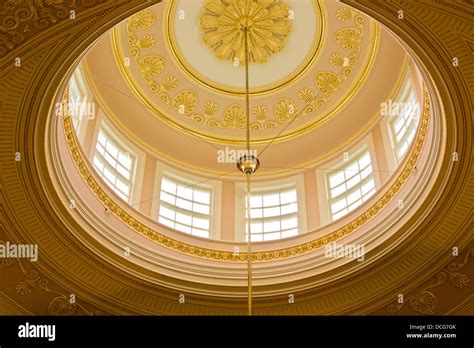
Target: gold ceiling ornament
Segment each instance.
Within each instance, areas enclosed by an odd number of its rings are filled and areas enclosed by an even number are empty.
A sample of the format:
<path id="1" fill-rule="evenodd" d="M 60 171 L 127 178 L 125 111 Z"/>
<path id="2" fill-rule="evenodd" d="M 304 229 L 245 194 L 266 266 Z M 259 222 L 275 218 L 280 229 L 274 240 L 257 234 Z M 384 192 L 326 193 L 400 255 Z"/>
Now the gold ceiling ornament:
<path id="1" fill-rule="evenodd" d="M 288 99 L 281 99 L 276 102 L 274 113 L 275 113 L 277 122 L 281 124 L 285 124 L 291 121 L 299 112 L 298 108 L 295 104 L 295 103 Z"/>
<path id="2" fill-rule="evenodd" d="M 157 76 L 163 71 L 165 64 L 165 62 L 163 58 L 159 56 L 155 55 L 150 55 L 152 56 L 147 56 L 141 59 L 138 63 L 141 72 L 145 79 L 149 79 Z"/>
<path id="3" fill-rule="evenodd" d="M 245 128 L 246 116 L 245 110 L 239 105 L 238 104 L 234 104 L 229 107 L 225 110 L 223 121 L 222 123 L 224 127 L 234 129 L 243 129 Z"/>
<path id="4" fill-rule="evenodd" d="M 297 107 L 303 111 L 299 118 L 303 118 L 314 113 L 318 109 L 324 106 L 327 102 L 343 84 L 353 71 L 358 60 L 361 41 L 354 43 L 355 47 L 348 56 L 338 52 L 336 57 L 342 57 L 342 65 L 337 66 L 333 64 L 335 58 L 334 53 L 329 59 L 329 63 L 337 69 L 333 72 L 321 72 L 315 73 L 315 86 L 325 93 L 319 95 L 306 88 L 300 91 L 298 99 L 306 104 Z M 158 75 L 165 69 L 165 63 L 163 59 L 163 65 L 157 63 L 155 69 L 148 67 L 144 70 L 140 65 L 142 61 L 141 54 L 142 48 L 140 42 L 144 38 L 138 38 L 134 28 L 127 22 L 127 40 L 131 54 L 139 67 L 142 77 L 146 80 L 151 91 L 158 97 L 158 101 L 167 105 L 173 110 L 178 110 L 171 103 L 173 96 L 168 93 L 170 89 L 164 89 L 164 81 L 160 84 L 149 77 L 152 72 Z M 231 111 L 227 114 L 227 119 L 221 118 L 216 118 L 216 113 L 208 114 L 203 110 L 201 114 L 194 109 L 187 116 L 191 120 L 210 129 L 220 128 L 238 130 L 244 130 L 237 115 L 233 115 Z M 251 130 L 257 132 L 264 130 L 268 131 L 285 125 L 292 120 L 276 102 L 273 108 L 273 115 L 267 115 L 265 119 L 256 120 L 250 124 Z M 360 33 L 360 39 L 362 40 L 364 29 L 364 17 L 355 11 L 350 10 L 351 18 L 356 27 L 350 28 Z M 116 30 L 113 34 L 114 45 L 120 69 L 126 78 L 130 69 L 123 66 L 123 58 L 118 48 Z M 146 103 L 168 122 L 174 123 L 173 119 L 165 116 L 162 112 L 147 101 Z M 135 92 L 142 96 L 145 101 L 149 100 L 144 97 L 138 88 L 134 88 Z M 231 105 L 224 110 L 238 111 Z M 218 6 L 224 0 L 212 0 L 212 2 L 219 2 Z M 264 0 L 270 3 L 276 3 L 276 0 Z M 375 37 L 379 37 L 378 30 L 375 30 Z M 134 87 L 133 79 L 127 78 Z M 198 130 L 195 135 L 203 136 Z M 199 98 L 195 103 L 199 105 Z M 177 94 L 182 92 L 177 90 Z M 312 98 L 308 92 L 312 93 Z"/>
<path id="5" fill-rule="evenodd" d="M 141 48 L 148 49 L 154 47 L 155 43 L 155 39 L 150 35 L 148 35 L 138 40 L 138 43 Z"/>
<path id="6" fill-rule="evenodd" d="M 160 90 L 163 91 L 169 91 L 177 87 L 178 83 L 177 79 L 173 76 L 167 76 L 160 85 Z"/>
<path id="7" fill-rule="evenodd" d="M 191 117 L 197 105 L 197 96 L 195 92 L 191 90 L 187 90 L 180 93 L 173 98 L 171 105 L 177 110 L 179 114 L 183 114 Z"/>
<path id="8" fill-rule="evenodd" d="M 235 61 L 242 66 L 246 64 L 244 45 L 243 25 L 249 27 L 248 33 L 249 63 L 257 63 L 261 64 L 267 62 L 269 58 L 282 50 L 291 31 L 290 14 L 288 6 L 283 4 L 281 0 L 207 0 L 201 11 L 199 22 L 203 41 L 215 54 L 218 59 Z"/>
<path id="9" fill-rule="evenodd" d="M 338 30 L 335 34 L 335 39 L 339 46 L 346 49 L 353 51 L 358 50 L 360 46 L 362 38 L 362 34 L 359 30 L 352 28 L 346 28 Z"/>
<path id="10" fill-rule="evenodd" d="M 337 19 L 341 21 L 347 21 L 353 18 L 354 12 L 354 11 L 347 7 L 337 8 L 336 15 Z"/>
<path id="11" fill-rule="evenodd" d="M 299 245 L 278 249 L 264 251 L 252 252 L 251 257 L 253 261 L 271 261 L 301 255 L 318 249 L 349 235 L 367 223 L 391 202 L 412 174 L 422 150 L 425 141 L 428 128 L 430 111 L 430 101 L 426 87 L 423 93 L 423 110 L 418 130 L 410 151 L 405 161 L 405 165 L 399 172 L 398 176 L 384 194 L 373 204 L 345 225 L 330 233 Z M 91 172 L 88 160 L 84 158 L 77 141 L 71 117 L 66 115 L 63 119 L 63 127 L 67 144 L 72 158 L 84 180 L 92 192 L 104 206 L 110 212 L 131 229 L 157 243 L 170 249 L 194 256 L 216 260 L 234 262 L 247 262 L 248 255 L 244 253 L 237 254 L 233 251 L 225 251 L 200 247 L 173 239 L 145 225 L 130 214 L 117 203 L 116 199 L 112 198 L 107 194 Z"/>
<path id="12" fill-rule="evenodd" d="M 348 64 L 348 58 L 339 53 L 334 53 L 330 56 L 329 61 L 329 62 L 332 66 L 341 68 L 342 67 L 347 64 Z"/>
<path id="13" fill-rule="evenodd" d="M 336 12 L 336 16 L 338 20 L 344 22 L 352 19 L 353 20 L 359 25 L 363 23 L 364 21 L 364 16 L 358 11 L 356 11 L 348 7 L 340 7 L 342 8 L 338 8 Z"/>
<path id="14" fill-rule="evenodd" d="M 319 89 L 326 94 L 331 95 L 335 93 L 337 91 L 341 84 L 341 80 L 335 73 L 331 72 L 321 72 L 316 75 L 316 84 Z"/>
<path id="15" fill-rule="evenodd" d="M 305 88 L 299 92 L 298 97 L 300 100 L 306 104 L 307 104 L 311 103 L 314 99 L 315 97 L 311 89 L 307 88 Z"/>
<path id="16" fill-rule="evenodd" d="M 268 115 L 268 109 L 264 106 L 258 106 L 253 109 L 253 114 L 255 118 L 258 122 L 263 122 L 267 119 Z"/>
<path id="17" fill-rule="evenodd" d="M 142 30 L 146 29 L 150 27 L 154 24 L 156 20 L 156 16 L 155 15 L 152 11 L 145 9 L 132 16 L 128 21 L 128 25 L 132 28 L 136 30 Z"/>
<path id="18" fill-rule="evenodd" d="M 218 109 L 218 105 L 216 102 L 212 101 L 209 101 L 204 104 L 204 108 L 203 112 L 206 117 L 213 117 L 215 113 L 216 113 Z"/>

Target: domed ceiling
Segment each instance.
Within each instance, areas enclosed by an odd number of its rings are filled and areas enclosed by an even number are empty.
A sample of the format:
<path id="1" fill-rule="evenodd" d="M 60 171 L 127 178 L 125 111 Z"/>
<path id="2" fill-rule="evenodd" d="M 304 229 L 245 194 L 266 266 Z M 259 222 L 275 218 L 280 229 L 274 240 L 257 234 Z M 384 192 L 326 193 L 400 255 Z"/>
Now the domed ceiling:
<path id="1" fill-rule="evenodd" d="M 362 135 L 375 121 L 380 105 L 394 90 L 405 68 L 406 53 L 390 35 L 379 28 L 371 19 L 335 1 L 313 0 L 262 0 L 249 2 L 247 9 L 241 0 L 174 0 L 155 5 L 134 15 L 116 27 L 87 54 L 85 69 L 96 94 L 108 110 L 108 115 L 124 135 L 152 153 L 176 163 L 213 172 L 225 171 L 234 167 L 216 163 L 216 149 L 223 145 L 238 147 L 245 144 L 245 60 L 243 56 L 244 39 L 240 27 L 245 20 L 251 23 L 249 38 L 250 138 L 255 150 L 266 150 L 265 160 L 280 168 L 300 166 L 334 154 Z M 313 149 L 298 152 L 293 149 Z"/>

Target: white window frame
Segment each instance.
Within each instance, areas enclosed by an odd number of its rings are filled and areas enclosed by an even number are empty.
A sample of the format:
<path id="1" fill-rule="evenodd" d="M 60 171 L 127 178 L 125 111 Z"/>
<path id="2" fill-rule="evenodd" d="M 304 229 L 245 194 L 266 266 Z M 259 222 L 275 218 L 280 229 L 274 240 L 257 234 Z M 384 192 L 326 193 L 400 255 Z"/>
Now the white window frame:
<path id="1" fill-rule="evenodd" d="M 93 98 L 91 92 L 88 87 L 83 74 L 81 64 L 75 70 L 72 75 L 68 84 L 70 102 L 72 99 L 72 95 L 71 82 L 76 85 L 77 90 L 80 96 L 80 101 L 92 102 Z M 89 117 L 82 116 L 76 121 L 72 121 L 77 125 L 74 127 L 78 141 L 82 144 L 86 135 L 87 123 L 89 123 L 84 121 Z"/>
<path id="2" fill-rule="evenodd" d="M 375 183 L 373 163 L 375 158 L 370 153 L 368 147 L 364 146 L 359 148 L 357 153 L 353 154 L 352 158 L 341 164 L 338 168 L 328 172 L 326 175 L 326 184 L 328 196 L 329 213 L 332 221 L 336 221 L 356 209 L 372 196 L 374 195 L 377 189 Z M 338 187 L 346 186 L 353 178 L 360 178 L 360 181 L 349 189 L 346 190 L 334 197 L 332 197 L 332 190 Z M 335 187 L 331 187 L 331 177 L 336 173 L 342 173 L 344 177 L 342 181 Z M 336 211 L 332 212 L 332 204 L 345 199 L 345 206 Z M 367 153 L 370 159 L 369 163 L 362 168 L 360 166 L 360 161 L 365 155 Z M 373 182 L 373 188 L 366 193 L 362 193 L 362 187 L 370 182 Z M 357 198 L 353 202 L 349 202 L 349 197 L 358 192 L 361 196 Z M 358 167 L 358 171 L 354 172 L 348 172 L 348 167 L 349 167 L 355 165 Z M 370 171 L 365 178 L 362 178 L 363 173 L 368 171 L 369 166 L 370 167 Z M 346 209 L 345 213 L 341 212 Z"/>
<path id="3" fill-rule="evenodd" d="M 94 155 L 92 159 L 92 163 L 101 178 L 107 183 L 110 188 L 126 202 L 130 203 L 132 197 L 133 183 L 133 178 L 135 173 L 136 161 L 136 156 L 127 149 L 121 146 L 116 140 L 113 134 L 105 127 L 101 127 L 99 130 L 98 136 L 95 143 Z M 128 194 L 121 190 L 119 186 L 115 183 L 110 182 L 110 179 L 107 178 L 104 173 L 106 167 L 115 177 L 115 182 L 119 179 L 128 186 Z M 130 169 L 126 168 L 120 161 L 119 156 L 125 153 L 127 154 L 130 161 Z M 107 147 L 110 142 L 118 151 L 117 155 L 114 155 L 108 151 Z M 103 170 L 99 170 L 95 163 L 96 157 L 103 164 L 104 168 Z M 106 140 L 106 146 L 100 143 L 99 137 L 102 133 Z M 127 178 L 122 174 L 118 168 L 118 166 L 122 167 L 128 174 L 129 178 Z M 114 161 L 116 162 L 115 167 L 111 165 L 107 159 L 107 154 Z M 103 148 L 104 154 L 101 153 L 98 149 L 99 146 Z"/>
<path id="4" fill-rule="evenodd" d="M 297 195 L 297 206 L 298 234 L 299 235 L 307 231 L 307 226 L 306 205 L 304 185 L 304 178 L 303 174 L 287 178 L 286 179 L 260 182 L 257 181 L 251 182 L 251 193 L 255 191 L 259 193 L 264 192 L 275 192 L 284 191 L 295 186 Z M 245 208 L 246 194 L 246 183 L 242 182 L 236 183 L 235 198 L 235 226 L 236 240 L 240 242 L 246 242 L 246 212 Z M 287 238 L 285 238 L 276 240 L 283 240 Z"/>
<path id="5" fill-rule="evenodd" d="M 204 238 L 209 238 L 211 235 L 212 226 L 211 224 L 213 216 L 212 215 L 212 197 L 213 193 L 211 187 L 203 185 L 197 185 L 184 181 L 173 176 L 164 174 L 161 179 L 160 200 L 160 206 L 157 218 L 158 222 L 178 231 Z M 162 193 L 174 198 L 175 203 L 179 199 L 189 203 L 192 207 L 196 204 L 207 206 L 209 210 L 209 214 L 194 211 L 193 208 L 189 209 L 183 208 L 174 203 L 167 202 L 161 198 Z M 208 203 L 199 202 L 194 197 L 197 191 L 201 191 L 206 193 L 209 195 L 209 199 Z M 192 198 L 187 198 L 179 195 L 178 190 L 180 186 L 188 189 L 191 191 Z M 174 192 L 163 190 L 163 184 L 164 179 L 176 186 Z M 195 219 L 207 220 L 208 224 L 207 229 L 195 225 Z M 172 218 L 165 216 L 161 216 L 162 208 L 168 209 L 174 212 L 174 217 Z M 181 214 L 184 215 L 190 219 L 189 223 L 181 221 L 177 218 L 177 214 Z M 196 229 L 207 232 L 207 236 L 199 235 L 193 230 Z M 190 230 L 189 232 L 179 230 L 178 225 L 182 225 Z M 161 221 L 161 218 L 169 221 L 172 226 L 168 226 L 166 223 Z"/>
<path id="6" fill-rule="evenodd" d="M 181 183 L 188 184 L 197 188 L 201 188 L 211 191 L 210 229 L 208 238 L 196 236 L 194 237 L 219 240 L 221 237 L 221 218 L 222 184 L 220 181 L 214 180 L 205 181 L 205 177 L 195 175 L 179 171 L 174 168 L 159 161 L 157 161 L 155 176 L 155 180 L 152 205 L 152 216 L 158 223 L 159 211 L 162 202 L 160 198 L 161 192 L 162 177 L 168 177 Z M 179 233 L 183 233 L 191 236 L 192 235 L 161 224 L 163 226 Z"/>
<path id="7" fill-rule="evenodd" d="M 292 185 L 287 187 L 269 188 L 251 191 L 251 200 L 250 225 L 260 225 L 262 231 L 256 232 L 251 230 L 252 241 L 267 241 L 283 239 L 285 238 L 294 236 L 299 234 L 298 213 L 298 197 L 296 185 Z M 294 192 L 296 196 L 296 200 L 286 203 L 281 203 L 282 195 L 289 192 Z M 270 205 L 265 205 L 265 197 L 272 196 L 274 195 L 278 196 L 279 204 L 268 206 Z M 296 218 L 297 222 L 295 227 L 287 228 L 283 228 L 282 222 L 290 218 L 291 219 Z M 282 207 L 295 204 L 297 209 L 293 212 L 285 214 L 281 214 Z M 266 223 L 277 223 L 280 227 L 273 231 L 264 231 Z M 265 216 L 265 209 L 276 209 L 280 211 L 280 213 L 270 216 Z M 262 201 L 260 207 L 252 206 L 252 202 L 256 196 L 260 197 Z M 251 212 L 261 210 L 263 216 L 259 217 L 253 217 Z M 289 236 L 282 236 L 286 233 L 291 232 L 296 229 L 296 233 Z M 247 241 L 247 222 L 246 224 L 244 233 Z M 244 200 L 245 212 L 247 208 L 247 199 Z M 271 238 L 271 237 L 279 236 L 276 238 Z M 257 237 L 258 235 L 261 239 Z"/>
<path id="8" fill-rule="evenodd" d="M 394 155 L 398 163 L 402 161 L 405 156 L 408 152 L 414 138 L 415 138 L 420 119 L 421 108 L 419 100 L 417 99 L 415 90 L 411 79 L 408 79 L 404 88 L 403 92 L 398 100 L 405 103 L 409 103 L 409 98 L 413 95 L 415 103 L 414 109 L 415 108 L 409 116 L 398 115 L 389 117 L 390 136 L 393 142 Z M 396 137 L 397 137 L 395 125 L 400 118 L 403 118 L 403 125 L 406 129 L 400 140 L 397 141 Z M 406 146 L 404 153 L 400 155 L 401 150 L 403 146 Z M 410 134 L 413 135 L 409 141 Z M 401 113 L 406 110 L 400 110 Z"/>
<path id="9" fill-rule="evenodd" d="M 93 143 L 90 149 L 89 156 L 90 162 L 95 171 L 95 167 L 93 163 L 93 159 L 95 154 L 99 131 L 102 128 L 106 129 L 107 133 L 112 135 L 113 140 L 122 148 L 126 149 L 135 159 L 134 170 L 131 179 L 132 182 L 129 201 L 127 203 L 138 210 L 142 191 L 146 154 L 136 146 L 130 142 L 123 141 L 122 138 L 126 138 L 111 125 L 108 121 L 108 119 L 103 110 L 99 108 L 96 116 L 97 120 L 94 131 L 93 139 Z M 106 184 L 108 189 L 113 190 Z"/>
<path id="10" fill-rule="evenodd" d="M 346 166 L 367 149 L 370 155 L 372 167 L 372 173 L 375 184 L 375 195 L 381 186 L 380 175 L 372 133 L 370 133 L 347 151 L 348 156 L 348 161 L 344 161 L 344 152 L 337 158 L 324 164 L 316 168 L 317 192 L 320 212 L 321 224 L 323 226 L 332 222 L 344 218 L 352 213 L 352 211 L 348 213 L 336 220 L 332 220 L 330 196 L 328 181 L 329 174 L 337 170 Z M 361 206 L 357 206 L 356 210 Z"/>

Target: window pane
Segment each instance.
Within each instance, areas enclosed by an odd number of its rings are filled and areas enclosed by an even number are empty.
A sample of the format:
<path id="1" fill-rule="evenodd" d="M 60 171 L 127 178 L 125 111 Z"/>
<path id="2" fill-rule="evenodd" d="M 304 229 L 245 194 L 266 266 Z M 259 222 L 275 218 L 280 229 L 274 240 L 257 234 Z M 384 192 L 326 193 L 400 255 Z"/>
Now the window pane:
<path id="1" fill-rule="evenodd" d="M 160 216 L 158 222 L 169 227 L 174 228 L 174 222 L 164 218 Z"/>
<path id="2" fill-rule="evenodd" d="M 179 231 L 181 232 L 188 233 L 190 234 L 191 232 L 191 227 L 187 226 L 177 223 L 175 223 L 175 227 L 174 228 Z"/>
<path id="3" fill-rule="evenodd" d="M 345 174 L 345 178 L 348 179 L 352 178 L 355 174 L 356 175 L 359 171 L 358 163 L 356 162 L 355 162 L 351 164 L 344 170 Z"/>
<path id="4" fill-rule="evenodd" d="M 114 169 L 116 164 L 116 163 L 115 159 L 108 153 L 106 151 L 104 157 L 108 164 L 109 163 Z"/>
<path id="5" fill-rule="evenodd" d="M 106 143 L 106 139 L 107 139 L 103 131 L 102 130 L 99 132 L 98 139 L 98 143 L 102 144 L 104 147 Z"/>
<path id="6" fill-rule="evenodd" d="M 121 180 L 122 179 L 117 178 L 116 185 L 117 188 L 123 193 L 128 196 L 129 192 L 129 186 Z"/>
<path id="7" fill-rule="evenodd" d="M 193 228 L 192 231 L 192 235 L 193 235 L 204 238 L 209 238 L 209 231 L 207 230 L 205 230 Z"/>
<path id="8" fill-rule="evenodd" d="M 209 204 L 210 202 L 210 192 L 196 191 L 194 193 L 194 199 L 195 201 L 200 203 Z"/>
<path id="9" fill-rule="evenodd" d="M 262 241 L 263 241 L 263 234 L 252 234 L 251 237 L 251 241 L 255 242 Z"/>
<path id="10" fill-rule="evenodd" d="M 375 188 L 372 176 L 373 174 L 370 152 L 367 150 L 360 153 L 352 162 L 348 163 L 344 169 L 344 180 L 341 181 L 339 185 L 329 190 L 330 206 L 332 220 L 336 220 L 349 212 L 362 203 L 362 198 L 364 194 Z M 334 174 L 329 174 L 328 179 L 330 186 L 332 175 Z M 374 186 L 366 186 L 370 181 Z"/>
<path id="11" fill-rule="evenodd" d="M 347 209 L 344 209 L 335 214 L 333 214 L 333 220 L 336 220 L 345 215 L 348 213 Z"/>
<path id="12" fill-rule="evenodd" d="M 97 156 L 94 156 L 93 163 L 100 173 L 101 172 L 102 172 L 104 168 L 104 164 L 103 163 Z"/>
<path id="13" fill-rule="evenodd" d="M 191 226 L 192 217 L 190 215 L 177 212 L 176 215 L 176 222 L 180 222 L 179 223 Z"/>
<path id="14" fill-rule="evenodd" d="M 330 187 L 334 187 L 340 184 L 344 181 L 344 173 L 341 171 L 335 174 L 330 176 Z"/>
<path id="15" fill-rule="evenodd" d="M 288 230 L 286 229 L 296 228 L 297 226 L 297 218 L 296 217 L 287 219 L 281 221 L 281 226 L 282 230 Z"/>
<path id="16" fill-rule="evenodd" d="M 276 232 L 278 233 L 268 233 L 264 234 L 264 240 L 276 240 L 281 238 L 281 236 L 280 232 Z"/>
<path id="17" fill-rule="evenodd" d="M 209 220 L 207 219 L 203 219 L 195 217 L 193 219 L 193 226 L 202 229 L 209 230 Z"/>
<path id="18" fill-rule="evenodd" d="M 278 205 L 277 207 L 265 208 L 264 211 L 264 217 L 270 217 L 279 216 L 280 214 L 280 208 Z"/>
<path id="19" fill-rule="evenodd" d="M 400 102 L 405 106 L 395 120 L 391 124 L 390 131 L 395 142 L 395 146 L 394 150 L 399 161 L 401 160 L 408 150 L 413 139 L 416 133 L 416 129 L 418 125 L 420 116 L 420 104 L 416 98 L 411 81 L 407 80 L 407 88 L 409 92 L 400 98 Z"/>
<path id="20" fill-rule="evenodd" d="M 257 196 L 251 195 L 250 200 L 251 207 L 262 207 L 262 196 Z"/>
<path id="21" fill-rule="evenodd" d="M 253 218 L 259 218 L 263 217 L 263 210 L 261 209 L 251 209 L 250 212 L 250 217 Z"/>
<path id="22" fill-rule="evenodd" d="M 349 212 L 353 210 L 362 204 L 362 200 L 359 200 L 357 201 L 351 205 L 349 206 L 348 210 Z"/>
<path id="23" fill-rule="evenodd" d="M 124 167 L 129 170 L 131 169 L 131 166 L 132 162 L 130 157 L 131 156 L 127 154 L 129 153 L 120 153 L 118 156 L 118 162 Z"/>
<path id="24" fill-rule="evenodd" d="M 116 176 L 107 168 L 105 168 L 104 171 L 105 178 L 109 180 L 111 182 L 109 183 L 115 184 L 115 180 Z"/>
<path id="25" fill-rule="evenodd" d="M 184 198 L 188 200 L 192 200 L 193 198 L 193 190 L 190 188 L 180 185 L 178 185 L 177 194 L 180 197 Z"/>
<path id="26" fill-rule="evenodd" d="M 298 230 L 296 229 L 291 229 L 293 230 L 284 231 L 280 234 L 282 234 L 282 238 L 285 238 L 294 236 L 298 235 Z"/>
<path id="27" fill-rule="evenodd" d="M 282 193 L 281 196 L 281 204 L 284 205 L 282 204 L 292 203 L 297 201 L 297 197 L 296 190 L 292 191 L 290 191 Z"/>
<path id="28" fill-rule="evenodd" d="M 346 191 L 346 187 L 345 184 L 342 184 L 331 190 L 331 195 L 332 197 L 336 197 L 345 192 Z"/>
<path id="29" fill-rule="evenodd" d="M 346 206 L 346 199 L 344 198 L 336 202 L 331 205 L 331 209 L 333 212 L 337 212 Z"/>
<path id="30" fill-rule="evenodd" d="M 176 184 L 169 181 L 165 179 L 163 179 L 161 185 L 161 190 L 173 194 L 177 193 L 176 192 Z"/>
<path id="31" fill-rule="evenodd" d="M 107 152 L 114 158 L 117 158 L 118 156 L 118 150 L 116 146 L 112 143 L 109 141 L 108 140 L 106 147 Z"/>
<path id="32" fill-rule="evenodd" d="M 263 231 L 263 227 L 262 223 L 251 223 L 251 233 L 262 233 Z"/>
<path id="33" fill-rule="evenodd" d="M 103 145 L 97 144 L 96 148 L 97 152 L 99 152 L 103 157 L 105 153 L 105 149 L 101 146 Z"/>
<path id="34" fill-rule="evenodd" d="M 117 165 L 117 172 L 121 174 L 124 178 L 129 180 L 130 178 L 130 172 L 120 165 Z"/>
<path id="35" fill-rule="evenodd" d="M 194 203 L 193 206 L 193 211 L 198 213 L 203 214 L 209 215 L 210 214 L 210 210 L 208 205 L 206 205 Z"/>
<path id="36" fill-rule="evenodd" d="M 175 205 L 175 196 L 169 194 L 165 192 L 161 192 L 160 197 L 161 200 L 170 204 Z"/>
<path id="37" fill-rule="evenodd" d="M 361 190 L 363 195 L 367 194 L 368 192 L 374 188 L 375 188 L 375 185 L 373 180 L 370 180 L 370 181 L 363 185 Z"/>
<path id="38" fill-rule="evenodd" d="M 210 214 L 211 190 L 206 191 L 200 188 L 195 188 L 186 184 L 174 181 L 175 180 L 163 176 L 161 184 L 161 192 L 160 196 L 161 202 L 160 215 L 166 214 L 169 219 L 174 222 L 173 228 L 181 232 L 187 233 L 198 236 L 208 238 L 210 234 Z M 161 209 L 166 208 L 168 210 L 162 210 L 166 213 L 161 214 Z"/>
<path id="39" fill-rule="evenodd" d="M 350 204 L 354 203 L 357 200 L 361 198 L 361 194 L 360 190 L 358 190 L 352 193 L 347 196 L 347 203 Z"/>
<path id="40" fill-rule="evenodd" d="M 290 189 L 286 188 L 279 192 L 274 191 L 272 192 L 264 191 L 265 193 L 259 194 L 254 192 L 251 198 L 251 232 L 260 236 L 252 239 L 252 241 L 269 240 L 278 239 L 282 238 L 281 229 L 295 229 L 297 234 L 297 210 L 298 210 L 296 189 Z M 282 221 L 285 221 L 285 227 L 282 227 Z"/>
<path id="41" fill-rule="evenodd" d="M 362 169 L 370 165 L 371 161 L 369 152 L 367 152 L 360 158 L 359 163 L 359 165 L 361 169 Z"/>
<path id="42" fill-rule="evenodd" d="M 277 194 L 272 194 L 268 195 L 265 195 L 263 198 L 263 205 L 266 207 L 271 206 L 275 206 L 279 205 L 279 195 Z"/>
<path id="43" fill-rule="evenodd" d="M 160 205 L 160 213 L 159 211 L 160 216 L 166 217 L 167 218 L 171 220 L 175 220 L 175 211 L 166 207 L 162 205 L 161 207 Z"/>
<path id="44" fill-rule="evenodd" d="M 192 209 L 192 202 L 179 198 L 177 198 L 176 201 L 176 205 L 177 207 L 191 211 Z"/>
<path id="45" fill-rule="evenodd" d="M 291 203 L 293 204 L 289 204 L 281 206 L 281 214 L 284 215 L 290 214 L 292 213 L 296 213 L 297 211 L 297 203 Z"/>
<path id="46" fill-rule="evenodd" d="M 280 229 L 280 222 L 278 221 L 267 221 L 269 222 L 264 222 L 264 232 L 268 232 L 279 231 Z"/>

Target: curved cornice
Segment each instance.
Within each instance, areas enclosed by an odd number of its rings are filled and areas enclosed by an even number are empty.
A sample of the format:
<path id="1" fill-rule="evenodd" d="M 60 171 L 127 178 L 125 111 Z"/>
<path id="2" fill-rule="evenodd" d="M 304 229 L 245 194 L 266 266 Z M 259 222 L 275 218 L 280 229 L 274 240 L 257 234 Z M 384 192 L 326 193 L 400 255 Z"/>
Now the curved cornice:
<path id="1" fill-rule="evenodd" d="M 105 1 L 79 12 L 75 22 L 62 21 L 41 32 L 40 29 L 26 41 L 12 49 L 0 67 L 3 94 L 0 145 L 1 173 L 0 216 L 2 240 L 39 243 L 41 259 L 34 265 L 28 265 L 23 275 L 36 284 L 47 296 L 38 297 L 35 311 L 39 314 L 48 313 L 49 304 L 56 300 L 53 290 L 65 295 L 73 292 L 81 302 L 86 302 L 90 313 L 97 311 L 116 314 L 246 314 L 246 298 L 241 295 L 245 289 L 236 289 L 236 296 L 231 298 L 186 293 L 186 305 L 178 304 L 178 290 L 153 284 L 136 277 L 133 271 L 125 272 L 103 256 L 106 252 L 98 242 L 94 247 L 103 251 L 101 255 L 95 255 L 85 243 L 94 244 L 93 240 L 81 241 L 71 235 L 71 229 L 79 231 L 81 227 L 72 219 L 64 201 L 56 194 L 47 169 L 44 132 L 51 105 L 58 87 L 82 53 L 103 33 L 121 20 L 149 5 L 146 1 Z M 472 239 L 472 206 L 474 182 L 472 171 L 472 96 L 469 91 L 474 91 L 472 51 L 466 43 L 466 38 L 472 37 L 474 9 L 468 2 L 426 1 L 411 2 L 365 1 L 346 2 L 379 21 L 401 39 L 416 56 L 431 95 L 438 95 L 443 102 L 445 128 L 445 151 L 439 175 L 415 215 L 398 229 L 397 237 L 388 240 L 366 256 L 370 261 L 354 272 L 352 263 L 342 266 L 337 272 L 351 274 L 333 282 L 328 281 L 294 293 L 296 302 L 289 305 L 287 296 L 261 296 L 258 288 L 254 302 L 254 314 L 356 314 L 380 312 L 389 314 L 385 308 L 396 300 L 398 293 L 412 295 L 447 265 L 456 260 L 452 253 L 453 246 L 463 251 Z M 15 284 L 9 282 L 3 290 L 27 304 L 15 290 Z M 392 251 L 389 246 L 402 236 L 402 243 Z M 408 20 L 398 20 L 397 13 L 402 8 Z M 14 66 L 14 57 L 22 57 L 21 69 Z M 316 285 L 321 277 L 299 281 Z M 452 66 L 453 55 L 459 58 L 459 67 Z M 16 151 L 21 153 L 21 162 L 14 162 Z M 452 161 L 453 152 L 458 153 L 458 161 Z M 185 282 L 173 280 L 185 287 Z M 193 284 L 208 289 L 206 285 Z M 129 268 L 136 268 L 131 262 Z"/>

